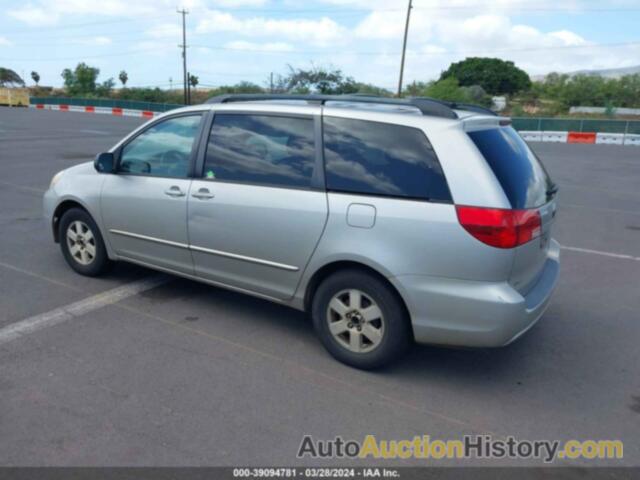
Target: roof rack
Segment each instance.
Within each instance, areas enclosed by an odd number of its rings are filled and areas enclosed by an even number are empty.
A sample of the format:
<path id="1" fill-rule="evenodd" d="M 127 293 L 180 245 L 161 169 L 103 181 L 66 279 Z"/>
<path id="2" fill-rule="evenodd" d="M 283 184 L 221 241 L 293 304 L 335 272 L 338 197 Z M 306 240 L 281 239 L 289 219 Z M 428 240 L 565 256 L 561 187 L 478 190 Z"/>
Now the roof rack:
<path id="1" fill-rule="evenodd" d="M 453 108 L 459 108 L 442 101 L 424 97 L 417 97 L 405 99 L 397 99 L 382 97 L 359 95 L 323 95 L 315 94 L 307 95 L 285 94 L 230 94 L 213 97 L 205 103 L 224 103 L 258 101 L 281 100 L 298 100 L 323 105 L 327 102 L 349 102 L 356 103 L 377 104 L 416 107 L 423 115 L 454 119 L 458 118 L 457 114 L 453 111 Z"/>

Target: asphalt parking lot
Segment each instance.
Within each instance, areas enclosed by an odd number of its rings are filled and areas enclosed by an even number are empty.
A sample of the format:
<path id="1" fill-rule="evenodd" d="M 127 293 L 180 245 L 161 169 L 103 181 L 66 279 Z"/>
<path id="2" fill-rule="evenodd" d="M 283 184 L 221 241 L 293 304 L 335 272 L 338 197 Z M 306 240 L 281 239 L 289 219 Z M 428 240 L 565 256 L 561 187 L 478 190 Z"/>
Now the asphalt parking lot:
<path id="1" fill-rule="evenodd" d="M 623 461 L 576 461 L 577 465 L 640 465 L 640 148 L 596 145 L 532 144 L 560 187 L 560 207 L 554 235 L 563 246 L 560 286 L 546 315 L 526 336 L 506 348 L 485 350 L 455 350 L 416 346 L 402 362 L 381 372 L 357 372 L 333 360 L 315 339 L 309 320 L 301 313 L 259 300 L 178 278 L 164 277 L 161 285 L 86 313 L 69 315 L 67 320 L 0 344 L 0 465 L 331 465 L 337 463 L 295 459 L 303 434 L 322 439 L 361 439 L 366 433 L 389 439 L 428 435 L 448 440 L 466 433 L 533 439 L 623 439 Z M 138 119 L 89 114 L 0 108 L 0 332 L 9 325 L 157 274 L 138 267 L 119 265 L 105 278 L 91 280 L 77 275 L 66 265 L 42 215 L 42 196 L 53 174 L 66 167 L 90 160 L 142 122 Z M 488 464 L 477 460 L 462 464 Z"/>

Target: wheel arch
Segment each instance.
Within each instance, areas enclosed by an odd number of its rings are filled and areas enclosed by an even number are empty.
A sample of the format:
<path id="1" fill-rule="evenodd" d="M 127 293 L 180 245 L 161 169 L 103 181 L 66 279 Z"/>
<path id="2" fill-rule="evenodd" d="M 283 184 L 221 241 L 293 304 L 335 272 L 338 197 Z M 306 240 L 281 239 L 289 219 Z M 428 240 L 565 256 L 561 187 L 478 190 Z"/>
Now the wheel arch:
<path id="1" fill-rule="evenodd" d="M 66 198 L 57 205 L 54 211 L 51 221 L 51 227 L 53 231 L 53 238 L 56 243 L 60 243 L 59 232 L 59 222 L 63 215 L 69 210 L 73 208 L 78 208 L 87 212 L 94 220 L 100 230 L 100 225 L 89 208 L 80 201 L 74 198 Z M 104 239 L 103 231 L 101 233 Z"/>
<path id="2" fill-rule="evenodd" d="M 379 271 L 373 267 L 364 263 L 352 260 L 337 260 L 326 264 L 316 270 L 310 278 L 306 285 L 303 303 L 305 312 L 310 312 L 313 298 L 320 284 L 327 278 L 338 271 L 347 270 L 358 270 L 373 275 L 387 285 L 390 289 L 399 299 L 404 309 L 410 328 L 412 338 L 413 336 L 413 331 L 410 312 L 406 301 L 401 293 L 389 279 Z"/>

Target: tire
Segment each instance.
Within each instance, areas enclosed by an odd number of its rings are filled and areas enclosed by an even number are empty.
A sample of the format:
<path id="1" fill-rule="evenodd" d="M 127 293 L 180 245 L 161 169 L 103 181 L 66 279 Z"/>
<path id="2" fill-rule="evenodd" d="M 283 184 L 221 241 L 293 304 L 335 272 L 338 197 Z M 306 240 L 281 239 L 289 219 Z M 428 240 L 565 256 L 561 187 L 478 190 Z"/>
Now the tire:
<path id="1" fill-rule="evenodd" d="M 92 217 L 85 210 L 78 208 L 72 208 L 65 212 L 59 222 L 59 236 L 62 253 L 69 266 L 78 273 L 85 276 L 98 276 L 106 272 L 112 264 L 108 257 L 103 239 L 99 229 Z"/>
<path id="2" fill-rule="evenodd" d="M 407 351 L 411 341 L 411 331 L 408 315 L 403 303 L 394 290 L 381 279 L 369 273 L 355 269 L 340 271 L 331 275 L 321 283 L 315 293 L 312 303 L 312 316 L 314 327 L 321 341 L 330 354 L 338 360 L 353 367 L 366 370 L 378 368 L 387 365 L 396 360 Z"/>

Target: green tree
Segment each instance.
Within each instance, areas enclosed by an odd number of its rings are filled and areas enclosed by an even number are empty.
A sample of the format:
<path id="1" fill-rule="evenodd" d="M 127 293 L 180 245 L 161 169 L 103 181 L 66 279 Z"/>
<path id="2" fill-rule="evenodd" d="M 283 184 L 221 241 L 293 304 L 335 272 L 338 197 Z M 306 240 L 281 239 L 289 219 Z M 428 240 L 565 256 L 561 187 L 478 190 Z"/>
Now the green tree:
<path id="1" fill-rule="evenodd" d="M 365 95 L 377 96 L 382 97 L 390 97 L 394 94 L 388 90 L 371 84 L 356 82 L 354 85 L 355 93 Z"/>
<path id="2" fill-rule="evenodd" d="M 119 76 L 118 77 L 123 86 L 123 88 L 126 87 L 126 84 L 128 80 L 128 75 L 126 71 L 122 70 L 119 74 Z"/>
<path id="3" fill-rule="evenodd" d="M 525 112 L 522 106 L 518 104 L 516 105 L 514 105 L 511 110 L 511 116 L 514 117 L 520 117 L 524 116 Z"/>
<path id="4" fill-rule="evenodd" d="M 285 76 L 279 76 L 275 84 L 275 90 L 279 92 L 296 93 L 342 94 L 357 93 L 358 89 L 358 85 L 352 77 L 346 76 L 338 69 L 312 66 L 309 70 L 289 68 L 289 74 Z"/>
<path id="5" fill-rule="evenodd" d="M 31 73 L 31 77 L 37 87 L 38 85 L 40 80 L 40 76 L 36 71 L 32 71 Z"/>
<path id="6" fill-rule="evenodd" d="M 189 84 L 195 89 L 199 82 L 199 78 L 197 76 L 190 74 L 189 75 Z"/>
<path id="7" fill-rule="evenodd" d="M 640 107 L 640 74 L 635 74 L 631 75 L 626 75 L 617 80 L 616 101 L 620 107 L 627 107 L 631 108 L 636 107 Z"/>
<path id="8" fill-rule="evenodd" d="M 125 100 L 135 100 L 148 102 L 165 103 L 180 103 L 182 100 L 182 91 L 174 90 L 176 91 L 166 91 L 156 87 L 154 88 L 128 88 L 117 91 L 118 98 Z"/>
<path id="9" fill-rule="evenodd" d="M 414 82 L 408 85 L 405 89 L 406 96 L 419 97 L 427 97 L 452 102 L 476 104 L 483 106 L 490 107 L 492 103 L 491 99 L 482 88 L 476 85 L 468 87 L 461 87 L 455 78 L 450 77 L 436 82 Z"/>
<path id="10" fill-rule="evenodd" d="M 403 91 L 406 96 L 413 97 L 425 96 L 426 89 L 434 82 L 428 82 L 415 81 L 404 87 Z"/>
<path id="11" fill-rule="evenodd" d="M 615 108 L 613 104 L 609 101 L 607 101 L 607 103 L 605 105 L 605 115 L 611 118 L 615 116 Z"/>
<path id="12" fill-rule="evenodd" d="M 22 78 L 14 71 L 10 69 L 6 68 L 0 67 L 0 86 L 12 86 L 19 85 L 24 86 L 25 84 Z"/>
<path id="13" fill-rule="evenodd" d="M 465 89 L 461 88 L 457 79 L 449 77 L 429 85 L 424 92 L 424 96 L 447 101 L 465 103 L 470 103 L 471 97 Z"/>
<path id="14" fill-rule="evenodd" d="M 493 105 L 493 101 L 490 95 L 489 96 L 482 87 L 478 85 L 473 85 L 466 87 L 461 87 L 465 94 L 468 99 L 467 103 L 470 103 L 490 107 Z"/>
<path id="15" fill-rule="evenodd" d="M 83 95 L 96 93 L 96 83 L 100 70 L 97 68 L 88 66 L 83 61 L 76 66 L 75 70 L 68 69 L 64 69 L 61 75 L 64 81 L 65 89 L 69 95 Z"/>
<path id="16" fill-rule="evenodd" d="M 246 81 L 242 81 L 234 85 L 221 86 L 213 90 L 209 91 L 209 97 L 226 94 L 238 94 L 261 93 L 265 93 L 265 89 L 262 87 L 254 83 Z"/>
<path id="17" fill-rule="evenodd" d="M 527 73 L 515 66 L 514 62 L 493 58 L 470 57 L 462 61 L 451 64 L 449 68 L 441 74 L 440 81 L 452 77 L 458 80 L 460 86 L 466 86 L 479 85 L 488 93 L 492 95 L 511 94 L 530 88 L 531 81 Z"/>
<path id="18" fill-rule="evenodd" d="M 109 97 L 115 85 L 115 82 L 113 78 L 110 78 L 100 84 L 97 84 L 95 90 L 95 95 L 98 97 Z"/>
<path id="19" fill-rule="evenodd" d="M 561 111 L 565 111 L 572 106 L 586 106 L 609 107 L 609 112 L 618 107 L 640 107 L 640 74 L 628 75 L 617 78 L 606 78 L 596 75 L 577 75 L 571 76 L 563 74 L 551 73 L 542 81 L 534 83 L 531 89 L 541 101 L 553 101 Z"/>

